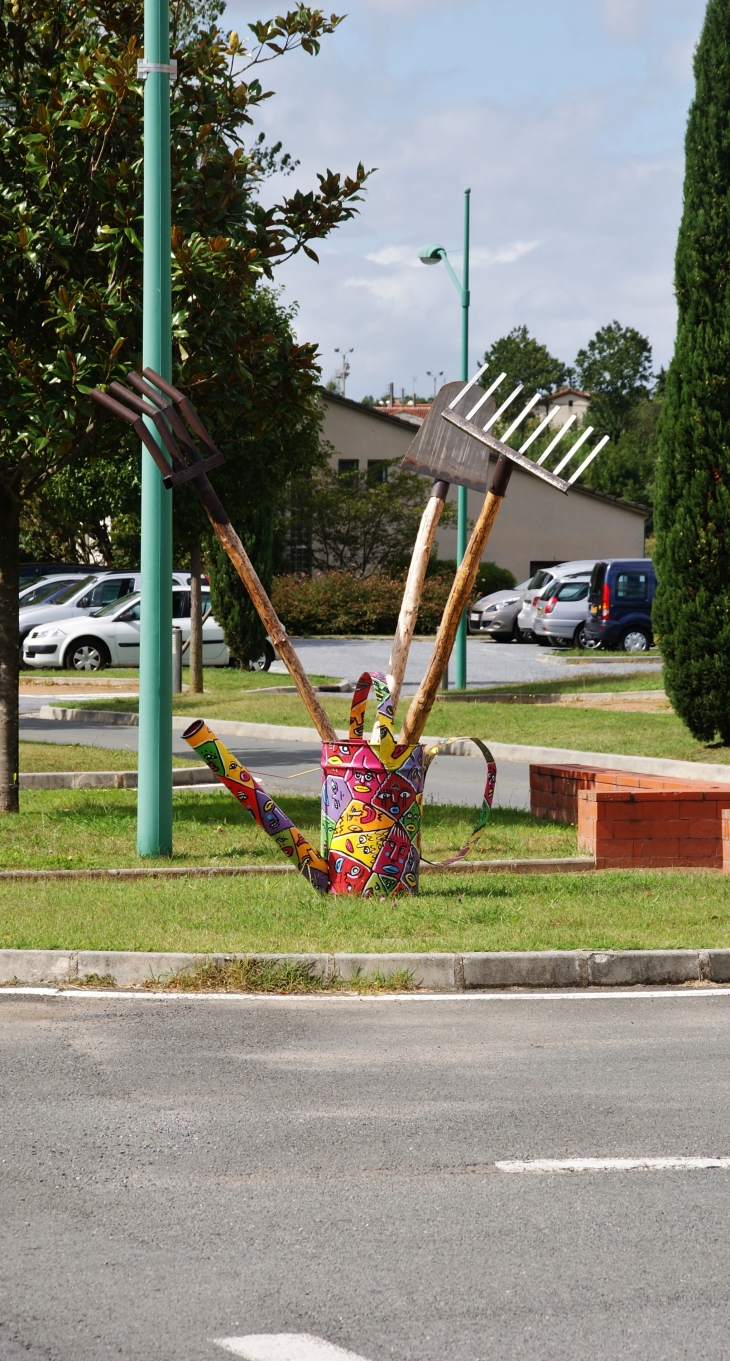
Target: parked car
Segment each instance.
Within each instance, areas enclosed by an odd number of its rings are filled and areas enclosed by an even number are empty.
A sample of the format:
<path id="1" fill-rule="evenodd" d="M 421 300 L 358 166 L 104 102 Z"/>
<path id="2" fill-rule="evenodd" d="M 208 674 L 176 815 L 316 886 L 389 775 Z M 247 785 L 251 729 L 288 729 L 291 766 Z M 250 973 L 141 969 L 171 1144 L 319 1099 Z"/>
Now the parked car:
<path id="1" fill-rule="evenodd" d="M 587 637 L 586 626 L 589 615 L 589 595 L 590 579 L 587 575 L 554 582 L 547 586 L 539 598 L 535 614 L 534 627 L 537 643 L 546 646 L 571 646 L 586 647 L 595 646 Z"/>
<path id="2" fill-rule="evenodd" d="M 92 572 L 80 579 L 76 579 L 44 601 L 26 606 L 20 601 L 19 620 L 20 650 L 22 662 L 24 641 L 33 629 L 51 622 L 55 623 L 66 618 L 76 619 L 104 606 L 115 602 L 139 590 L 141 585 L 141 575 L 139 571 L 105 573 Z M 189 582 L 189 572 L 172 572 L 173 585 L 186 586 Z"/>
<path id="3" fill-rule="evenodd" d="M 645 652 L 653 645 L 651 609 L 657 586 L 657 580 L 652 561 L 648 559 L 615 559 L 596 563 L 591 576 L 589 592 L 589 617 L 586 629 L 588 636 L 604 648 L 618 648 L 627 652 Z"/>
<path id="4" fill-rule="evenodd" d="M 27 665 L 34 667 L 64 667 L 78 671 L 96 671 L 110 665 L 126 667 L 139 665 L 140 647 L 140 592 L 116 601 L 86 616 L 63 618 L 46 622 L 31 630 L 24 644 L 24 659 Z M 227 666 L 229 661 L 229 653 L 224 641 L 222 628 L 209 613 L 203 624 L 203 664 L 209 666 Z M 173 623 L 182 630 L 183 645 L 190 635 L 190 590 L 173 588 Z M 203 615 L 209 609 L 210 596 L 208 591 L 202 591 Z"/>
<path id="5" fill-rule="evenodd" d="M 51 575 L 40 578 L 19 592 L 19 608 L 26 608 L 42 603 L 55 597 L 68 586 L 79 580 L 79 578 L 59 575 Z"/>
<path id="6" fill-rule="evenodd" d="M 500 641 L 519 640 L 516 622 L 518 613 L 524 602 L 524 593 L 530 583 L 526 580 L 510 590 L 501 590 L 478 599 L 471 608 L 468 615 L 468 633 L 473 634 L 483 633 Z"/>
<path id="7" fill-rule="evenodd" d="M 525 602 L 517 615 L 517 627 L 525 641 L 533 641 L 536 637 L 534 623 L 538 601 L 543 591 L 555 581 L 590 575 L 596 560 L 572 560 L 547 568 L 540 569 L 532 578 L 525 593 Z"/>

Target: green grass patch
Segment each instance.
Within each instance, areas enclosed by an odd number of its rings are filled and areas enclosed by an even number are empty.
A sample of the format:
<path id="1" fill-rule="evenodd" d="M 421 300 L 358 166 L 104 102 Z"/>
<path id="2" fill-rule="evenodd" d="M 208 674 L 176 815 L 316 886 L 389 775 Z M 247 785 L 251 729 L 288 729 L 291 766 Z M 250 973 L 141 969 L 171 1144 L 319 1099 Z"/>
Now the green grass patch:
<path id="1" fill-rule="evenodd" d="M 21 813 L 0 818 L 0 868 L 80 869 L 132 867 L 149 864 L 195 865 L 284 864 L 284 859 L 276 846 L 226 792 L 173 792 L 174 857 L 158 861 L 140 860 L 136 853 L 136 790 L 90 790 L 20 791 Z M 576 828 L 532 818 L 529 814 L 508 809 L 496 809 L 473 858 L 556 858 L 576 854 Z M 463 845 L 475 822 L 476 810 L 462 807 L 425 806 L 423 855 L 430 860 L 443 859 Z M 276 798 L 298 828 L 317 845 L 319 841 L 319 800 L 311 796 L 285 795 Z"/>
<path id="2" fill-rule="evenodd" d="M 203 952 L 334 952 L 672 948 L 716 948 L 730 945 L 730 882 L 719 873 L 615 871 L 580 875 L 424 875 L 419 897 L 380 901 L 317 895 L 300 876 L 215 880 L 196 879 L 106 884 L 75 882 L 0 884 L 0 947 Z"/>
<path id="3" fill-rule="evenodd" d="M 137 752 L 65 743 L 20 741 L 20 769 L 21 773 L 97 771 L 124 771 L 137 769 Z M 192 751 L 189 757 L 173 757 L 173 767 L 194 766 L 197 761 Z"/>

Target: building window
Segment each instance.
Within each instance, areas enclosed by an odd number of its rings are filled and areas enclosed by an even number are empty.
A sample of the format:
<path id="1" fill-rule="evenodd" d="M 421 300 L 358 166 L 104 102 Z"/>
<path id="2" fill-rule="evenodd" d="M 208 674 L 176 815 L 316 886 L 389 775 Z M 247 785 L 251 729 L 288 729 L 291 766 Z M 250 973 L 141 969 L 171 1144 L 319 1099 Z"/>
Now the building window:
<path id="1" fill-rule="evenodd" d="M 338 459 L 338 474 L 351 474 L 359 471 L 359 460 L 355 459 Z"/>
<path id="2" fill-rule="evenodd" d="M 570 406 L 568 407 L 572 407 L 574 403 L 573 399 L 569 399 L 568 405 Z"/>
<path id="3" fill-rule="evenodd" d="M 380 459 L 378 460 L 368 460 L 367 469 L 368 482 L 372 485 L 387 482 L 387 461 Z"/>

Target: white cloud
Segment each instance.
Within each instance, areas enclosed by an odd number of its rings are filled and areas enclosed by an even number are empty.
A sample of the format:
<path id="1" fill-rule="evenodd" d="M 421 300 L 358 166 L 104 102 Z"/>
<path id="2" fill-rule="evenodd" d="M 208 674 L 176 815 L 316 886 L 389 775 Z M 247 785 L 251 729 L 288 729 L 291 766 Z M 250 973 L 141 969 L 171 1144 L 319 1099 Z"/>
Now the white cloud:
<path id="1" fill-rule="evenodd" d="M 366 259 L 378 265 L 387 266 L 406 263 L 413 264 L 417 259 L 417 254 L 411 247 L 389 245 L 375 252 L 367 254 Z"/>

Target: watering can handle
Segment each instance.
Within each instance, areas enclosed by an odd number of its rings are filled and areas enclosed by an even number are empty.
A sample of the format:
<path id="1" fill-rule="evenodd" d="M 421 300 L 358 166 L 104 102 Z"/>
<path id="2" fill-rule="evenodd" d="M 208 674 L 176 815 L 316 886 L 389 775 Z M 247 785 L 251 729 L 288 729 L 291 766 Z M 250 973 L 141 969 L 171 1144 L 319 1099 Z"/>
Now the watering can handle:
<path id="1" fill-rule="evenodd" d="M 476 824 L 465 844 L 455 855 L 439 862 L 431 862 L 421 856 L 422 862 L 436 867 L 451 865 L 463 859 L 470 853 L 481 836 L 488 822 L 492 805 L 496 780 L 496 763 L 489 749 L 479 738 L 469 739 L 478 747 L 484 757 L 487 767 L 487 775 L 480 813 Z M 464 740 L 452 737 L 443 740 L 424 750 L 424 757 L 427 772 L 434 758 L 443 753 L 443 749 L 455 741 Z"/>

